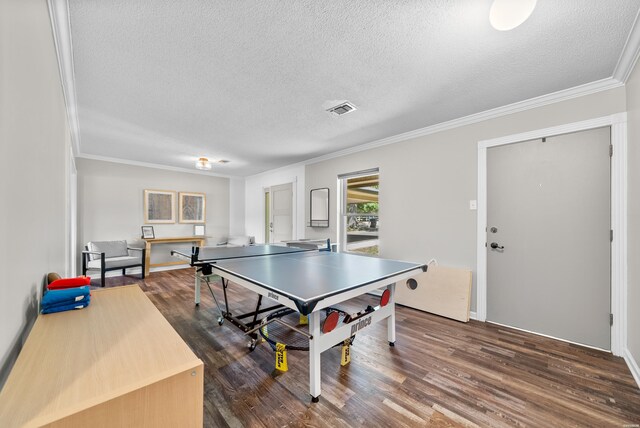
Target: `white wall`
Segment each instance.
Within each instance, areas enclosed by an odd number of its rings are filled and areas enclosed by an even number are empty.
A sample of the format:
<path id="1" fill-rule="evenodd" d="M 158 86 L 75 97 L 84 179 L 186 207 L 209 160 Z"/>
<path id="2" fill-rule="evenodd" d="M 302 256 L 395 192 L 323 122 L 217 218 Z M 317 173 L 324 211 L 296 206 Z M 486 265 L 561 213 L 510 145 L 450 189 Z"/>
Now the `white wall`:
<path id="1" fill-rule="evenodd" d="M 293 183 L 294 195 L 294 227 L 293 239 L 299 239 L 304 238 L 305 230 L 305 223 L 304 219 L 306 198 L 307 192 L 305 192 L 305 168 L 303 164 L 274 170 L 252 176 L 246 178 L 245 183 L 245 233 L 256 237 L 256 242 L 260 243 L 264 242 L 264 220 L 265 216 L 264 203 L 264 189 L 268 187 L 288 183 Z"/>
<path id="2" fill-rule="evenodd" d="M 229 197 L 230 201 L 229 226 L 229 235 L 245 235 L 245 178 L 232 178 L 230 181 L 230 193 Z"/>
<path id="3" fill-rule="evenodd" d="M 627 341 L 627 348 L 634 361 L 636 372 L 636 379 L 640 385 L 640 370 L 638 366 L 640 362 L 640 234 L 640 105 L 640 63 L 637 63 L 626 86 L 628 121 L 628 241 L 628 281 L 627 324 L 628 328 Z"/>
<path id="4" fill-rule="evenodd" d="M 148 189 L 176 191 L 176 222 L 178 219 L 178 191 L 206 193 L 206 229 L 207 241 L 209 245 L 219 242 L 229 234 L 229 179 L 203 174 L 180 172 L 87 159 L 76 159 L 78 174 L 78 252 L 88 241 L 113 240 L 126 239 L 129 243 L 139 242 L 144 216 L 143 190 Z M 152 224 L 156 237 L 193 236 L 193 224 L 176 224 Z M 177 245 L 164 244 L 153 246 L 151 262 L 156 263 L 175 260 L 168 252 Z M 190 243 L 178 247 L 190 247 Z"/>
<path id="5" fill-rule="evenodd" d="M 474 288 L 472 294 L 472 311 L 475 311 L 476 231 L 476 211 L 469 210 L 469 201 L 477 198 L 477 141 L 608 115 L 625 110 L 625 88 L 618 88 L 462 127 L 313 164 L 306 167 L 306 195 L 311 188 L 326 187 L 331 188 L 331 204 L 335 206 L 337 175 L 375 167 L 380 167 L 380 256 L 422 262 L 435 258 L 442 265 L 472 269 L 474 273 Z M 307 228 L 306 238 L 330 237 L 337 241 L 336 210 L 330 209 L 330 229 Z M 308 207 L 304 216 L 308 218 Z"/>
<path id="6" fill-rule="evenodd" d="M 70 139 L 66 121 L 63 97 L 46 1 L 40 0 L 0 0 L 0 199 L 2 203 L 0 230 L 2 241 L 0 248 L 0 384 L 3 385 L 37 314 L 38 302 L 44 277 L 50 271 L 65 273 L 66 188 L 65 183 L 68 166 Z"/>

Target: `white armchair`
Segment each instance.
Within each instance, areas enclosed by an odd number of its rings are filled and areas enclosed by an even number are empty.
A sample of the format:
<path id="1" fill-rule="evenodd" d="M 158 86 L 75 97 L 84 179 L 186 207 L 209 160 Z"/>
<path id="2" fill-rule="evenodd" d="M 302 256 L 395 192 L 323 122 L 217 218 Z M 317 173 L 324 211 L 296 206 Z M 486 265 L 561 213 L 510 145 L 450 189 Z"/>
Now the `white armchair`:
<path id="1" fill-rule="evenodd" d="M 105 277 L 106 271 L 117 270 L 121 269 L 124 276 L 127 268 L 138 267 L 142 268 L 141 278 L 145 279 L 145 256 L 146 250 L 142 248 L 129 247 L 126 241 L 122 241 L 99 241 L 89 242 L 82 253 L 82 272 L 84 276 L 88 270 L 99 270 L 101 275 L 101 285 L 105 287 Z"/>

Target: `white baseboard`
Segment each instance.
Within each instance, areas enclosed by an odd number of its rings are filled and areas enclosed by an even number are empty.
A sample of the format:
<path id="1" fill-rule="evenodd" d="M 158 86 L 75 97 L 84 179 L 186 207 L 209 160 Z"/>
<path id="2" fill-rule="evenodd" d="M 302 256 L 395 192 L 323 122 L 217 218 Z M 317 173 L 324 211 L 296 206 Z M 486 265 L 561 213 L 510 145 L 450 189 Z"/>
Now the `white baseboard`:
<path id="1" fill-rule="evenodd" d="M 477 320 L 477 313 L 474 311 L 470 311 L 470 319 Z"/>
<path id="2" fill-rule="evenodd" d="M 623 357 L 629 368 L 639 388 L 640 388 L 640 368 L 638 364 L 629 350 L 625 348 Z"/>

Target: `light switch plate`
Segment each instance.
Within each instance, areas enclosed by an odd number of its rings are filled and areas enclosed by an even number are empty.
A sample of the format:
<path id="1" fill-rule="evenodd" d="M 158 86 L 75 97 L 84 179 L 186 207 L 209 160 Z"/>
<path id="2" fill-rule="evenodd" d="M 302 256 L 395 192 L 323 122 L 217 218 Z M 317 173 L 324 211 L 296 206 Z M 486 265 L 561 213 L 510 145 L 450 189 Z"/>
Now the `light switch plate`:
<path id="1" fill-rule="evenodd" d="M 472 210 L 477 210 L 477 201 L 475 200 L 470 200 L 469 203 L 469 209 Z"/>

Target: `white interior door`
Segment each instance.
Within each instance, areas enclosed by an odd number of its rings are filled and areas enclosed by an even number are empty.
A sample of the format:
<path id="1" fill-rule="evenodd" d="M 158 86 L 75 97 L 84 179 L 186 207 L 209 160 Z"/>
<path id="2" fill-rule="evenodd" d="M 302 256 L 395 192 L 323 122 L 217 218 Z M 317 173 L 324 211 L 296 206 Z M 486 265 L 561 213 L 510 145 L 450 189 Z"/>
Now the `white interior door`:
<path id="1" fill-rule="evenodd" d="M 487 320 L 570 341 L 610 350 L 611 275 L 610 162 L 610 127 L 536 140 L 489 148 L 487 156 Z"/>
<path id="2" fill-rule="evenodd" d="M 270 212 L 270 217 L 269 243 L 277 243 L 293 239 L 293 187 L 291 183 L 271 187 L 269 192 Z"/>

